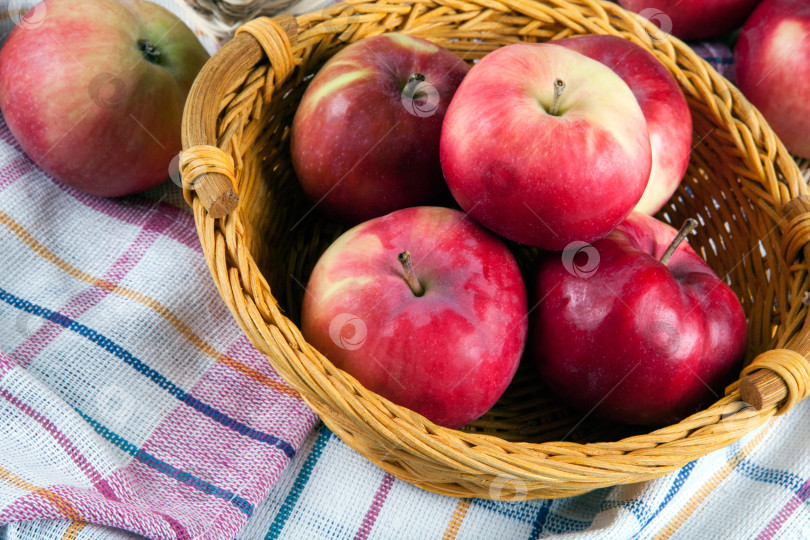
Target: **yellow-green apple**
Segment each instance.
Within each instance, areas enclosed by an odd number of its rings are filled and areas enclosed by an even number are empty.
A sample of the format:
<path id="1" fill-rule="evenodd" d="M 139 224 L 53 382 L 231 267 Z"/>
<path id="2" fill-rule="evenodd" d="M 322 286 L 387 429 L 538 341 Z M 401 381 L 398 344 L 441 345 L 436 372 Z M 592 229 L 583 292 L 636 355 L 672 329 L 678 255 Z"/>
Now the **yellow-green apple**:
<path id="1" fill-rule="evenodd" d="M 652 168 L 648 184 L 641 198 L 633 210 L 652 215 L 662 208 L 678 187 L 689 163 L 692 135 L 691 113 L 681 90 L 670 71 L 650 53 L 632 42 L 616 36 L 606 35 L 590 35 L 565 39 L 553 42 L 585 55 L 608 66 L 627 83 L 635 96 L 644 114 L 651 140 L 652 156 Z"/>
<path id="2" fill-rule="evenodd" d="M 608 236 L 592 244 L 542 256 L 532 283 L 534 297 L 539 304 L 530 323 L 530 353 L 547 385 L 563 400 L 574 407 L 603 419 L 632 424 L 666 424 L 679 420 L 722 395 L 724 387 L 740 369 L 746 343 L 746 318 L 737 296 L 686 243 L 679 243 L 697 222 L 689 220 L 679 235 L 675 229 L 645 214 L 633 213 Z"/>
<path id="3" fill-rule="evenodd" d="M 639 14 L 654 22 L 664 33 L 671 34 L 681 39 L 689 40 L 704 39 L 729 33 L 741 26 L 748 16 L 761 0 L 617 0 L 622 7 Z"/>
<path id="4" fill-rule="evenodd" d="M 757 8 L 744 25 L 735 49 L 736 73 L 737 84 L 743 93 L 761 112 L 791 153 L 810 159 L 810 87 L 804 78 L 810 64 L 810 3 L 799 0 L 766 0 Z"/>
<path id="5" fill-rule="evenodd" d="M 338 367 L 353 375 L 363 386 L 444 426 L 455 429 L 478 418 L 494 405 L 511 381 L 524 350 L 527 328 L 526 288 L 513 256 L 500 240 L 458 211 L 439 207 L 406 208 L 356 226 L 339 237 L 320 258 L 309 279 L 302 314 L 302 331 L 306 339 Z"/>
<path id="6" fill-rule="evenodd" d="M 28 155 L 41 167 L 66 184 L 94 195 L 119 196 L 146 190 L 167 179 L 169 164 L 181 148 L 180 128 L 182 111 L 189 88 L 208 55 L 190 29 L 165 8 L 143 0 L 47 0 L 34 8 L 45 15 L 37 25 L 20 25 L 12 31 L 0 52 L 0 108 L 10 129 Z"/>
<path id="7" fill-rule="evenodd" d="M 489 54 L 476 64 L 461 84 L 448 109 L 442 131 L 440 147 L 442 167 L 451 192 L 461 207 L 480 223 L 510 240 L 546 249 L 560 250 L 573 241 L 590 242 L 605 235 L 628 215 L 640 199 L 651 173 L 651 143 L 643 112 L 628 85 L 608 67 L 577 52 L 552 44 L 511 44 Z"/>
<path id="8" fill-rule="evenodd" d="M 325 213 L 348 222 L 356 223 L 411 206 L 443 203 L 450 198 L 442 176 L 438 152 L 439 137 L 446 108 L 469 67 L 463 60 L 448 50 L 420 38 L 391 33 L 362 40 L 348 46 L 333 56 L 317 73 L 303 96 L 293 121 L 291 139 L 292 160 L 296 174 L 305 192 Z"/>

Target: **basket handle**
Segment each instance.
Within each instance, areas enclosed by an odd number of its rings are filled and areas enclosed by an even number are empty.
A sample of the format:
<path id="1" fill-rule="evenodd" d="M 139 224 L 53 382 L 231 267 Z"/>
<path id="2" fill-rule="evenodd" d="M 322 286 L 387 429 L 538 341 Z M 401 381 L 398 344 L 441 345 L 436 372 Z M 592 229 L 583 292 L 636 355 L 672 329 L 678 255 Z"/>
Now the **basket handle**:
<path id="1" fill-rule="evenodd" d="M 281 15 L 276 18 L 260 17 L 240 27 L 234 38 L 227 43 L 205 64 L 195 80 L 189 92 L 184 109 L 182 139 L 183 151 L 180 157 L 180 166 L 185 198 L 190 206 L 193 202 L 192 193 L 196 193 L 209 216 L 216 219 L 228 215 L 236 209 L 239 203 L 234 158 L 227 149 L 218 145 L 217 125 L 221 111 L 218 106 L 226 95 L 234 91 L 230 82 L 247 72 L 266 56 L 270 61 L 273 73 L 267 72 L 265 92 L 268 98 L 273 86 L 289 78 L 294 66 L 292 46 L 297 40 L 298 26 L 296 19 L 290 15 Z"/>
<path id="2" fill-rule="evenodd" d="M 775 406 L 783 402 L 776 414 L 783 414 L 810 394 L 810 312 L 802 328 L 788 343 L 786 348 L 769 351 L 756 357 L 752 363 L 743 370 L 739 388 L 742 400 L 758 410 Z M 789 263 L 801 254 L 806 262 L 810 264 L 810 196 L 800 196 L 786 203 L 782 208 L 787 225 L 787 233 L 783 236 L 786 259 Z"/>

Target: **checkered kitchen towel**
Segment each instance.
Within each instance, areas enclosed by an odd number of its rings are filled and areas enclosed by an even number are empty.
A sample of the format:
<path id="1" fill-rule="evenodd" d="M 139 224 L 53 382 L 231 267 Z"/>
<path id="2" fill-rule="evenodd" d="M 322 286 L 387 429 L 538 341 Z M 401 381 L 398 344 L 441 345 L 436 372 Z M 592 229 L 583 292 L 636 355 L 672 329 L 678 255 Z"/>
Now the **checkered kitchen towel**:
<path id="1" fill-rule="evenodd" d="M 314 426 L 318 418 L 278 376 L 238 328 L 217 293 L 204 260 L 191 215 L 161 202 L 135 198 L 115 201 L 90 197 L 59 185 L 31 163 L 0 120 L 0 522 L 7 537 L 112 537 L 115 528 L 152 538 L 233 538 L 255 512 Z M 21 532 L 27 525 L 43 528 L 34 534 Z M 10 10 L 12 23 L 20 11 Z M 211 51 L 214 41 L 204 40 Z"/>
<path id="2" fill-rule="evenodd" d="M 107 200 L 89 197 L 54 182 L 27 159 L 0 119 L 0 537 L 11 539 L 215 538 L 262 539 L 356 538 L 401 539 L 454 538 L 505 539 L 567 535 L 578 538 L 649 538 L 672 535 L 683 538 L 810 538 L 810 453 L 807 449 L 810 403 L 805 403 L 731 447 L 700 460 L 667 477 L 646 484 L 605 489 L 571 499 L 509 503 L 449 498 L 431 494 L 390 477 L 346 446 L 318 422 L 235 326 L 210 280 L 190 215 L 164 202 L 177 199 L 179 190 L 170 182 L 153 192 L 154 199 Z M 184 5 L 161 1 L 185 18 Z M 204 40 L 210 51 L 214 40 Z"/>
<path id="3" fill-rule="evenodd" d="M 47 519 L 67 523 L 93 522 L 126 529 L 153 538 L 232 538 L 273 486 L 314 425 L 316 417 L 270 367 L 233 322 L 211 281 L 190 216 L 174 207 L 148 201 L 112 201 L 89 197 L 61 186 L 39 171 L 21 151 L 4 125 L 0 125 L 0 439 L 0 523 Z"/>

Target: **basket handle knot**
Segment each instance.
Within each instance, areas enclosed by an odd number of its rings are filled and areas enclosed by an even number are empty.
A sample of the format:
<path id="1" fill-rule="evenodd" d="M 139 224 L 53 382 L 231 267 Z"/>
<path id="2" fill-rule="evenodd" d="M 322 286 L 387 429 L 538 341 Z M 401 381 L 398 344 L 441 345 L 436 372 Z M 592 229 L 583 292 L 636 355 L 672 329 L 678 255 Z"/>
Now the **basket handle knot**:
<path id="1" fill-rule="evenodd" d="M 787 221 L 786 231 L 783 237 L 784 254 L 788 264 L 792 264 L 803 251 L 804 248 L 810 244 L 810 197 L 801 196 L 791 200 L 783 208 L 783 212 Z"/>
<path id="2" fill-rule="evenodd" d="M 779 415 L 785 413 L 802 400 L 810 395 L 810 363 L 801 353 L 787 349 L 775 349 L 760 354 L 747 366 L 743 369 L 739 387 L 742 400 L 758 410 L 782 403 L 775 414 Z"/>
<path id="3" fill-rule="evenodd" d="M 233 211 L 238 204 L 238 200 L 234 161 L 230 155 L 218 147 L 207 145 L 197 145 L 181 152 L 179 164 L 184 192 L 184 197 L 188 204 L 192 205 L 192 192 L 196 192 L 207 209 L 210 216 L 215 219 L 226 215 Z"/>
<path id="4" fill-rule="evenodd" d="M 298 29 L 296 19 L 289 15 L 282 15 L 275 19 L 268 17 L 259 17 L 244 24 L 236 31 L 236 35 L 243 33 L 248 33 L 258 42 L 270 62 L 275 77 L 267 76 L 265 83 L 265 98 L 271 96 L 274 89 L 288 78 L 295 67 L 291 42 L 296 40 Z"/>

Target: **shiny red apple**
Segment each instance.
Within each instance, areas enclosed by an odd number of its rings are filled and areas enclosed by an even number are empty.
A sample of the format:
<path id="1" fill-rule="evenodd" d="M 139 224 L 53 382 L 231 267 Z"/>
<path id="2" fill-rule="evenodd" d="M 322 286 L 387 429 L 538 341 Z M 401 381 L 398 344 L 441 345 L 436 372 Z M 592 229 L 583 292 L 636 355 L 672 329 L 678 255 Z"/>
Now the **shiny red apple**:
<path id="1" fill-rule="evenodd" d="M 94 195 L 118 196 L 146 190 L 168 179 L 169 164 L 181 149 L 181 117 L 186 97 L 193 80 L 209 56 L 191 30 L 169 11 L 151 2 L 139 0 L 47 0 L 33 8 L 44 17 L 35 24 L 21 24 L 12 31 L 0 52 L 0 108 L 11 131 L 25 151 L 38 165 L 66 184 Z"/>
<path id="2" fill-rule="evenodd" d="M 807 80 L 810 73 L 810 2 L 799 0 L 765 0 L 752 14 L 743 28 L 735 49 L 736 75 L 737 84 L 745 96 L 762 112 L 769 124 L 791 152 L 805 158 L 810 158 L 810 85 Z"/>
<path id="3" fill-rule="evenodd" d="M 513 256 L 498 239 L 458 211 L 439 207 L 417 207 L 400 210 L 358 225 L 338 238 L 321 257 L 310 276 L 302 312 L 302 331 L 307 341 L 342 369 L 353 375 L 367 388 L 446 427 L 460 427 L 480 417 L 495 404 L 513 377 L 524 348 L 527 329 L 526 289 Z"/>
<path id="4" fill-rule="evenodd" d="M 587 413 L 612 421 L 635 424 L 670 424 L 716 400 L 740 369 L 746 343 L 746 318 L 737 296 L 686 243 L 672 242 L 679 233 L 669 226 L 641 213 L 633 213 L 609 235 L 591 245 L 577 245 L 561 253 L 544 253 L 533 283 L 535 301 L 539 302 L 531 322 L 531 354 L 546 384 L 565 402 Z M 669 245 L 678 245 L 671 257 L 666 254 Z"/>
<path id="5" fill-rule="evenodd" d="M 334 217 L 353 223 L 381 216 L 395 210 L 411 206 L 442 203 L 450 198 L 442 175 L 438 150 L 441 128 L 447 106 L 469 67 L 463 60 L 448 50 L 420 38 L 391 33 L 359 41 L 348 46 L 333 56 L 319 71 L 305 92 L 293 120 L 291 140 L 292 161 L 298 178 L 305 192 L 322 211 Z"/>
<path id="6" fill-rule="evenodd" d="M 685 40 L 705 39 L 726 34 L 738 28 L 761 0 L 617 0 L 620 5 L 629 10 L 640 14 L 658 25 L 664 33 L 668 33 Z"/>
<path id="7" fill-rule="evenodd" d="M 609 35 L 592 35 L 565 39 L 553 42 L 585 55 L 606 65 L 624 80 L 633 92 L 644 114 L 651 140 L 652 154 L 652 168 L 648 185 L 634 210 L 652 215 L 659 211 L 677 189 L 689 163 L 692 137 L 692 123 L 691 114 L 683 94 L 675 79 L 666 67 L 647 51 L 628 40 Z"/>
<path id="8" fill-rule="evenodd" d="M 643 112 L 628 85 L 607 66 L 569 49 L 553 44 L 513 44 L 495 50 L 475 65 L 459 87 L 447 111 L 441 137 L 441 161 L 447 183 L 458 204 L 477 221 L 497 233 L 518 243 L 559 251 L 573 241 L 590 242 L 607 234 L 631 212 L 645 190 L 651 171 L 651 143 Z"/>

